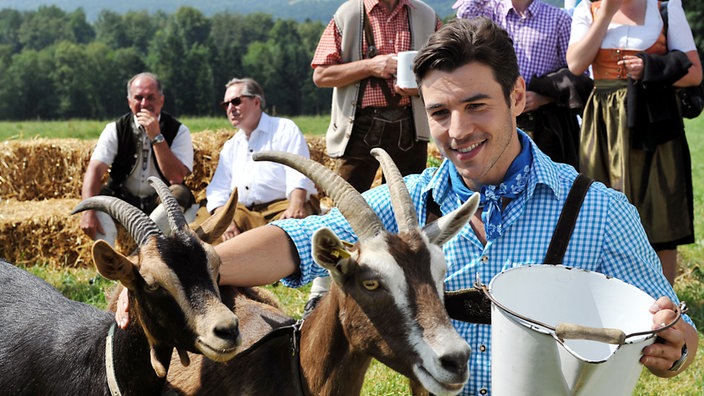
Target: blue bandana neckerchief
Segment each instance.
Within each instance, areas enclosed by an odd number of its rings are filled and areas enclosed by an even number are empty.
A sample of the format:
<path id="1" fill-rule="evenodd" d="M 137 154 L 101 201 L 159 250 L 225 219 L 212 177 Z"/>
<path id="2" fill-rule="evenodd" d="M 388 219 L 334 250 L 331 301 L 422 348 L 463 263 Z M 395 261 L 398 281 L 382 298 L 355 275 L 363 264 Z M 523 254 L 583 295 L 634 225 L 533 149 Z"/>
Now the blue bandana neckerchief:
<path id="1" fill-rule="evenodd" d="M 498 185 L 486 185 L 481 188 L 480 195 L 480 207 L 484 208 L 482 212 L 482 220 L 485 226 L 487 240 L 493 240 L 501 236 L 502 232 L 502 198 L 507 198 L 514 199 L 524 192 L 528 182 L 528 177 L 532 160 L 532 154 L 530 150 L 530 144 L 526 136 L 519 134 L 522 147 L 521 151 L 510 166 L 504 178 L 503 182 Z M 450 174 L 450 179 L 453 191 L 459 196 L 463 203 L 474 193 L 464 183 L 455 166 L 450 163 L 451 167 Z"/>

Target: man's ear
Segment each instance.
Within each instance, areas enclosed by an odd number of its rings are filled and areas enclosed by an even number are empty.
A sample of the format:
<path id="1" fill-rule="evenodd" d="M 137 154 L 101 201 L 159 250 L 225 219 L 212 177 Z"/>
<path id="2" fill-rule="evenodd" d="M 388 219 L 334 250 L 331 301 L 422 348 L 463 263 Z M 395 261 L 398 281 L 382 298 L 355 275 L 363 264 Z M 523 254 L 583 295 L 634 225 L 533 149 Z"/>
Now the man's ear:
<path id="1" fill-rule="evenodd" d="M 521 75 L 516 80 L 512 91 L 510 96 L 511 108 L 512 116 L 517 117 L 524 111 L 526 104 L 526 86 L 525 81 Z"/>

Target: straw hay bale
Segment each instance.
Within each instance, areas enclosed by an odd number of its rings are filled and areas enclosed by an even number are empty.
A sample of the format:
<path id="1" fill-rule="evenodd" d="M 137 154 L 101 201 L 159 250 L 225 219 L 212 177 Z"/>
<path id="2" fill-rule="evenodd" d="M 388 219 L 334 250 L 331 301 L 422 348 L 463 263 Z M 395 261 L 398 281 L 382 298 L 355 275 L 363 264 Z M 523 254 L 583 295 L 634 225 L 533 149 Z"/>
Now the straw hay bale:
<path id="1" fill-rule="evenodd" d="M 70 215 L 70 213 L 81 200 L 76 198 L 60 199 L 25 201 L 10 199 L 0 201 L 0 257 L 17 264 L 33 265 L 39 263 L 51 266 L 78 267 L 92 266 L 91 248 L 93 241 L 80 230 L 80 214 Z M 124 254 L 128 254 L 135 249 L 136 244 L 123 228 L 119 225 L 116 250 Z"/>
<path id="2" fill-rule="evenodd" d="M 71 267 L 93 265 L 90 256 L 90 248 L 92 241 L 82 233 L 79 227 L 80 215 L 70 216 L 70 212 L 78 203 L 80 199 L 58 199 L 31 201 L 3 200 L 0 204 L 0 255 L 7 260 L 15 263 L 32 265 L 36 263 L 44 263 L 51 266 L 67 266 Z"/>
<path id="3" fill-rule="evenodd" d="M 214 173 L 217 166 L 220 151 L 224 143 L 234 134 L 234 130 L 230 129 L 221 129 L 216 131 L 206 130 L 193 134 L 192 137 L 194 149 L 194 161 L 193 172 L 186 178 L 185 183 L 193 192 L 198 203 L 205 199 L 205 190 Z"/>
<path id="4" fill-rule="evenodd" d="M 53 139 L 38 138 L 22 141 L 5 141 L 0 146 L 0 198 L 11 198 L 24 201 L 55 198 L 62 199 L 79 197 L 83 174 L 93 148 L 95 141 L 89 142 L 76 139 Z"/>
<path id="5" fill-rule="evenodd" d="M 93 242 L 80 229 L 80 215 L 70 215 L 71 210 L 79 203 L 83 176 L 96 142 L 92 140 L 35 138 L 21 141 L 8 141 L 0 143 L 0 256 L 14 263 L 25 264 L 45 263 L 50 266 L 84 267 L 93 265 L 90 250 Z M 194 154 L 194 172 L 186 178 L 186 183 L 192 190 L 198 201 L 205 199 L 205 190 L 215 171 L 222 146 L 235 132 L 231 129 L 207 130 L 193 134 Z M 336 161 L 325 154 L 325 139 L 322 135 L 307 138 L 312 159 L 321 163 L 334 170 Z M 118 239 L 116 249 L 124 254 L 131 252 L 136 245 L 122 227 L 118 227 Z M 327 207 L 333 206 L 329 199 L 321 194 L 321 203 Z M 429 149 L 429 154 L 438 157 L 437 150 Z M 374 185 L 381 183 L 379 173 Z"/>

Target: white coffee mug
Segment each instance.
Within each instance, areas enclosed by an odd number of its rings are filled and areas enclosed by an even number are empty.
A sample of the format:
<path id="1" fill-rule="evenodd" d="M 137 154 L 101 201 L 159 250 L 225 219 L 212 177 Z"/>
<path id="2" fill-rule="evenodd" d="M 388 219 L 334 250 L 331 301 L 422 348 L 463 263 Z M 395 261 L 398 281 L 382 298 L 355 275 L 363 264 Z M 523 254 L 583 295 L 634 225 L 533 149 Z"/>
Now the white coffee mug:
<path id="1" fill-rule="evenodd" d="M 419 51 L 402 51 L 397 54 L 397 85 L 401 88 L 417 88 L 415 76 L 412 69 L 413 67 L 413 62 Z"/>

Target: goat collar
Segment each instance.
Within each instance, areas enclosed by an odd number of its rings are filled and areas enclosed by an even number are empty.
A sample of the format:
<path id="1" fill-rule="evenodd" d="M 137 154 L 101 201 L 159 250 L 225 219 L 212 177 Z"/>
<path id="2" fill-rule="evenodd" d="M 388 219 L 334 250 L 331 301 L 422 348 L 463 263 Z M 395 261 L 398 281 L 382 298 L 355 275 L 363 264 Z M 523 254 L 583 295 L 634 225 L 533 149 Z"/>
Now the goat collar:
<path id="1" fill-rule="evenodd" d="M 295 396 L 303 396 L 306 394 L 303 388 L 303 380 L 300 359 L 300 344 L 301 328 L 305 319 L 300 319 L 293 324 L 274 329 L 244 351 L 240 353 L 242 355 L 250 353 L 271 340 L 285 335 L 289 335 L 289 343 L 291 362 L 291 373 L 293 380 L 298 382 L 298 385 L 293 387 L 295 391 Z"/>
<path id="2" fill-rule="evenodd" d="M 112 325 L 110 326 L 108 334 L 106 338 L 105 363 L 106 372 L 107 380 L 111 396 L 122 396 L 117 380 L 114 368 L 113 355 L 113 343 L 115 330 L 116 326 L 116 322 L 113 321 Z"/>

